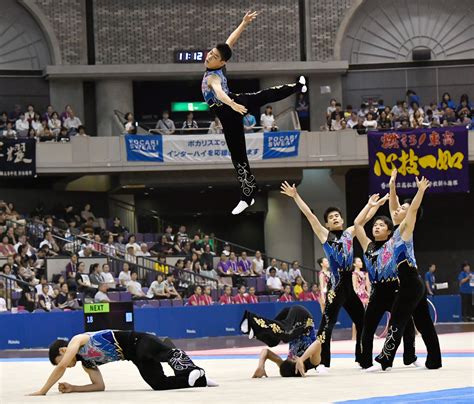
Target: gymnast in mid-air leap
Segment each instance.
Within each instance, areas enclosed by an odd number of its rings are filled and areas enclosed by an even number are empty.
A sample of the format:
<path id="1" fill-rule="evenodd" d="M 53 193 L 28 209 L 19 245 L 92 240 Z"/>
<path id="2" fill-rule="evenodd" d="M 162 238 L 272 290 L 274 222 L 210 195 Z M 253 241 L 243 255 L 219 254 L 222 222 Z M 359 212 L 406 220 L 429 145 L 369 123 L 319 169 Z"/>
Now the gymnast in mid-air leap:
<path id="1" fill-rule="evenodd" d="M 255 202 L 254 195 L 257 188 L 255 176 L 251 172 L 247 155 L 243 121 L 243 115 L 249 109 L 258 107 L 284 99 L 295 93 L 307 91 L 305 78 L 301 76 L 298 83 L 281 85 L 253 93 L 234 94 L 230 92 L 227 82 L 225 66 L 232 55 L 232 48 L 246 27 L 257 17 L 258 13 L 249 11 L 245 15 L 241 23 L 232 33 L 224 43 L 220 43 L 210 50 L 205 61 L 206 70 L 202 80 L 202 93 L 211 110 L 221 121 L 225 138 L 240 185 L 240 201 L 231 214 L 238 215 Z"/>

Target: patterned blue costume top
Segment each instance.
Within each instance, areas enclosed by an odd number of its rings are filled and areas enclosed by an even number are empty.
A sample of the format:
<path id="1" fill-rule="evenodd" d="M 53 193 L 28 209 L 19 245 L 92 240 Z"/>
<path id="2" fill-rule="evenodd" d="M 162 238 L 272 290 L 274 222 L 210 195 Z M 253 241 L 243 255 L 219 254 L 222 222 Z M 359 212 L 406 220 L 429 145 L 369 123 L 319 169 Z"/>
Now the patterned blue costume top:
<path id="1" fill-rule="evenodd" d="M 397 257 L 401 256 L 405 248 L 404 243 L 400 236 L 399 228 L 397 228 L 392 237 L 380 246 L 375 242 L 370 243 L 364 255 L 364 262 L 365 262 L 371 283 L 394 281 L 398 279 L 397 262 Z"/>
<path id="2" fill-rule="evenodd" d="M 313 326 L 309 331 L 297 338 L 289 342 L 289 348 L 288 359 L 293 359 L 296 357 L 301 357 L 307 349 L 316 339 L 316 334 L 315 330 Z"/>
<path id="3" fill-rule="evenodd" d="M 329 232 L 327 241 L 323 245 L 323 249 L 329 262 L 331 273 L 331 283 L 333 290 L 339 282 L 340 278 L 341 272 L 348 272 L 352 271 L 353 257 L 353 237 L 350 231 L 346 230 L 344 231 L 331 231 Z"/>
<path id="4" fill-rule="evenodd" d="M 111 362 L 122 360 L 124 360 L 124 354 L 116 339 L 112 330 L 103 330 L 101 331 L 86 333 L 90 338 L 88 342 L 79 349 L 77 356 L 82 363 L 84 367 L 94 369 L 101 365 Z"/>
<path id="5" fill-rule="evenodd" d="M 413 234 L 408 241 L 401 240 L 401 237 L 396 249 L 396 262 L 398 267 L 405 262 L 408 266 L 413 268 L 417 268 L 417 265 L 414 251 L 414 247 Z"/>
<path id="6" fill-rule="evenodd" d="M 208 85 L 207 82 L 208 76 L 215 75 L 219 77 L 221 81 L 221 85 L 223 90 L 226 94 L 229 94 L 229 90 L 227 80 L 223 68 L 220 69 L 214 70 L 208 69 L 204 74 L 201 87 L 202 93 L 205 101 L 210 107 L 215 106 L 221 106 L 223 103 L 219 101 L 214 92 Z"/>

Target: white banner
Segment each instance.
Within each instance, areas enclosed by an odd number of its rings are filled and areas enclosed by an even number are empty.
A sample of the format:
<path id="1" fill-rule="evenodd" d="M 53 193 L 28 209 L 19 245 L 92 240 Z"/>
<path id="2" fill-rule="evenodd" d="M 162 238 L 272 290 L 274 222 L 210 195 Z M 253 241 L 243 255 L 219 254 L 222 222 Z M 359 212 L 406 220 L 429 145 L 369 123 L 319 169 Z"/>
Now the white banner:
<path id="1" fill-rule="evenodd" d="M 171 135 L 163 136 L 163 154 L 164 162 L 171 161 L 175 162 L 180 161 L 186 162 L 189 161 L 204 161 L 209 162 L 230 161 L 230 154 L 228 150 L 224 135 L 219 135 L 211 134 L 209 135 L 185 135 L 187 136 Z M 264 133 L 254 133 L 252 134 L 246 134 L 247 155 L 249 160 L 262 160 L 263 156 L 263 145 Z"/>

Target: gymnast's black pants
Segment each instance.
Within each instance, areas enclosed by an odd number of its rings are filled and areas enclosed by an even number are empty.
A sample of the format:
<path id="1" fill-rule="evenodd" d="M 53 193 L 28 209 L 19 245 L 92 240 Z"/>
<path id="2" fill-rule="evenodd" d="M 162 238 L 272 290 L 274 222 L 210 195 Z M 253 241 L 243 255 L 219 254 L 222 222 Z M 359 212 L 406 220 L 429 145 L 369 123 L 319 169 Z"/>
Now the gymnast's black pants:
<path id="1" fill-rule="evenodd" d="M 352 272 L 346 271 L 340 273 L 340 279 L 335 288 L 328 291 L 326 299 L 326 304 L 318 332 L 318 340 L 322 343 L 321 364 L 330 368 L 330 343 L 333 329 L 337 321 L 340 309 L 343 307 L 350 317 L 356 328 L 356 338 L 355 361 L 360 363 L 360 345 L 365 309 L 360 299 L 354 291 L 352 281 Z"/>
<path id="2" fill-rule="evenodd" d="M 314 322 L 311 313 L 305 307 L 298 305 L 285 308 L 273 319 L 268 319 L 249 311 L 245 311 L 242 321 L 248 320 L 248 329 L 247 333 L 252 329 L 256 338 L 265 343 L 268 347 L 273 347 L 277 345 L 281 342 L 287 343 L 299 337 L 314 327 Z"/>
<path id="3" fill-rule="evenodd" d="M 224 103 L 222 106 L 214 106 L 211 109 L 221 121 L 225 138 L 240 185 L 241 199 L 250 204 L 256 190 L 256 181 L 254 176 L 251 171 L 247 155 L 243 121 L 243 116 Z M 229 94 L 229 97 L 239 104 L 243 105 L 248 109 L 260 107 L 266 104 L 279 101 L 301 90 L 302 86 L 300 83 L 277 86 L 265 89 L 255 93 Z"/>
<path id="4" fill-rule="evenodd" d="M 425 365 L 428 369 L 436 369 L 442 366 L 440 347 L 438 337 L 432 320 L 429 311 L 426 295 L 426 288 L 424 283 L 418 274 L 416 268 L 407 268 L 403 270 L 399 270 L 400 288 L 393 305 L 388 331 L 382 351 L 376 358 L 375 361 L 379 362 L 384 370 L 388 367 L 392 367 L 394 358 L 402 336 L 408 324 L 410 324 L 412 316 L 416 327 L 420 333 L 427 349 L 427 357 Z"/>
<path id="5" fill-rule="evenodd" d="M 117 341 L 124 353 L 125 359 L 133 362 L 138 369 L 143 379 L 150 385 L 153 390 L 163 390 L 189 388 L 188 379 L 189 374 L 192 370 L 199 369 L 192 361 L 185 352 L 163 342 L 158 338 L 150 334 L 127 331 L 114 331 L 114 335 Z M 161 362 L 167 362 L 174 371 L 175 376 L 165 376 Z M 194 387 L 205 387 L 207 383 L 205 376 L 201 376 L 196 382 Z"/>
<path id="6" fill-rule="evenodd" d="M 397 280 L 380 283 L 372 284 L 371 294 L 366 311 L 362 335 L 362 358 L 360 365 L 364 368 L 368 368 L 372 366 L 373 362 L 372 353 L 373 355 L 373 341 L 376 330 L 385 312 L 391 312 L 394 303 L 399 290 L 399 282 Z M 411 318 L 407 319 L 405 330 L 403 331 L 404 348 L 403 361 L 406 366 L 416 361 L 415 348 L 415 330 Z"/>

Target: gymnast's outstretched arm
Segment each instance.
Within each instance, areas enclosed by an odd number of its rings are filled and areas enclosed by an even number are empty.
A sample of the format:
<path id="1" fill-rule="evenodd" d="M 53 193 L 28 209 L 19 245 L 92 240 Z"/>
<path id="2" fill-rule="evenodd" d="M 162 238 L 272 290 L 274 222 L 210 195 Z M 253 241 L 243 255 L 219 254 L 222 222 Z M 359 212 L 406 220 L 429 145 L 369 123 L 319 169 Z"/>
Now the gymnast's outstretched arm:
<path id="1" fill-rule="evenodd" d="M 417 212 L 420 206 L 425 192 L 431 185 L 430 181 L 423 176 L 421 180 L 416 177 L 416 181 L 418 188 L 418 190 L 409 207 L 405 218 L 400 225 L 400 234 L 403 241 L 409 241 L 411 238 L 415 227 L 416 221 Z"/>
<path id="2" fill-rule="evenodd" d="M 231 34 L 226 41 L 227 44 L 232 48 L 246 27 L 257 17 L 258 13 L 254 11 L 255 12 L 248 11 L 243 18 L 241 23 L 240 24 Z"/>

